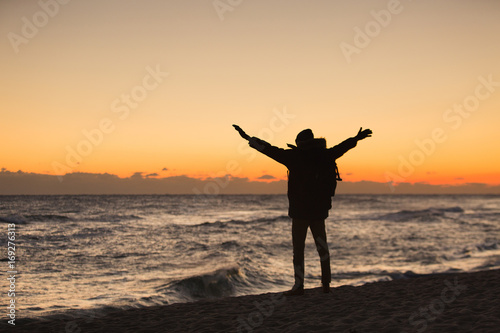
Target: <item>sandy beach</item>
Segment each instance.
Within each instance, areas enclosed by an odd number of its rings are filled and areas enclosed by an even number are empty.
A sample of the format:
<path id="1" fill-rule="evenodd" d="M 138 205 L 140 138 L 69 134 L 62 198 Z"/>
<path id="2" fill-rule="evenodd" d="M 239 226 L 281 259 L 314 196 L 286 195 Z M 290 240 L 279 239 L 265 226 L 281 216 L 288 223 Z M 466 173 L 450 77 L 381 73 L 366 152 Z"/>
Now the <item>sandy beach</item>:
<path id="1" fill-rule="evenodd" d="M 71 319 L 63 316 L 38 321 L 18 319 L 15 329 L 20 332 L 359 332 L 498 332 L 500 327 L 500 269 L 480 272 L 432 275 L 392 281 L 371 283 L 359 287 L 345 286 L 333 288 L 331 294 L 323 294 L 320 288 L 307 289 L 304 296 L 286 297 L 279 293 L 233 297 L 153 307 L 132 309 Z M 5 319 L 1 325 L 4 330 L 8 324 Z"/>

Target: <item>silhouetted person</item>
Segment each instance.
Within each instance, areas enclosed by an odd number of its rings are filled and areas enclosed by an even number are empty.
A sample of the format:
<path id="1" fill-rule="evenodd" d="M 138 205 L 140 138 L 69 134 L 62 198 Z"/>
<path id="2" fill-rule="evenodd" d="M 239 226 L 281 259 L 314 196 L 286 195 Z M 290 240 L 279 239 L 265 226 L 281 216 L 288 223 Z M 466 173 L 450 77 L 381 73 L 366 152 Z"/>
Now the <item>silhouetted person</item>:
<path id="1" fill-rule="evenodd" d="M 355 147 L 358 141 L 371 136 L 372 131 L 368 129 L 364 130 L 360 129 L 357 135 L 331 148 L 327 148 L 325 138 L 314 138 L 313 132 L 309 129 L 302 130 L 296 137 L 296 146 L 288 145 L 292 149 L 284 149 L 276 147 L 256 137 L 249 137 L 238 126 L 232 125 L 239 131 L 240 135 L 249 141 L 250 146 L 287 167 L 288 171 L 288 185 L 289 215 L 292 219 L 293 258 L 295 283 L 290 291 L 284 293 L 288 296 L 304 294 L 304 253 L 305 241 L 308 227 L 311 229 L 320 258 L 321 266 L 323 292 L 328 293 L 330 289 L 329 285 L 331 281 L 330 259 L 325 228 L 325 220 L 331 207 L 331 197 L 335 194 L 336 180 L 340 180 L 335 161 L 349 150 Z"/>

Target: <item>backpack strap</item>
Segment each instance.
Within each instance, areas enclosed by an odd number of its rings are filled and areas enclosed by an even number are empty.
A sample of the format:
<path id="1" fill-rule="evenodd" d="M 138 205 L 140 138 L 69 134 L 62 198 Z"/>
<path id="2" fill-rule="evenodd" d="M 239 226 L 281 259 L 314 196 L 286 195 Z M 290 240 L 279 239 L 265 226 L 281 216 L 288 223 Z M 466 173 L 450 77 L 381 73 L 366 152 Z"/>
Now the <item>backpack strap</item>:
<path id="1" fill-rule="evenodd" d="M 341 179 L 339 171 L 336 163 L 334 161 L 335 169 L 335 176 L 337 181 L 342 181 L 342 179 Z"/>

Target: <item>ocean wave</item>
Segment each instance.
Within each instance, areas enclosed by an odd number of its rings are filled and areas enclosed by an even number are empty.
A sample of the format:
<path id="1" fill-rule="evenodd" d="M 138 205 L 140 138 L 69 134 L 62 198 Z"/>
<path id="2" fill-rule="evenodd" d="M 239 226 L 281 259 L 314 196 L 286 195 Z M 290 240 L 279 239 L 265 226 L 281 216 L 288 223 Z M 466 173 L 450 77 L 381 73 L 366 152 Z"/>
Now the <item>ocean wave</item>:
<path id="1" fill-rule="evenodd" d="M 0 217 L 0 222 L 25 224 L 29 222 L 60 222 L 73 221 L 73 219 L 65 215 L 53 214 L 29 214 L 21 216 L 16 215 L 4 217 Z"/>
<path id="2" fill-rule="evenodd" d="M 35 214 L 31 215 L 25 215 L 26 220 L 30 222 L 61 222 L 72 221 L 72 218 L 69 217 L 65 215 L 51 214 Z"/>
<path id="3" fill-rule="evenodd" d="M 483 270 L 496 269 L 500 268 L 500 255 L 497 255 L 486 259 L 482 264 L 476 267 L 475 266 L 475 270 Z"/>
<path id="4" fill-rule="evenodd" d="M 173 281 L 164 286 L 160 286 L 157 290 L 158 292 L 173 291 L 180 293 L 193 299 L 213 298 L 234 295 L 235 288 L 235 284 L 244 280 L 243 274 L 238 266 L 231 266 L 229 267 L 221 268 L 211 272 Z"/>
<path id="5" fill-rule="evenodd" d="M 227 250 L 236 248 L 240 247 L 240 245 L 237 241 L 233 240 L 229 240 L 231 241 L 226 241 L 220 244 L 220 247 Z"/>
<path id="6" fill-rule="evenodd" d="M 403 272 L 398 270 L 391 271 L 385 270 L 373 269 L 375 270 L 359 271 L 350 271 L 335 273 L 332 275 L 333 280 L 345 280 L 350 281 L 346 284 L 356 286 L 362 285 L 366 283 L 381 281 L 385 281 L 414 278 L 424 276 L 429 274 L 420 274 L 413 271 L 409 270 Z"/>
<path id="7" fill-rule="evenodd" d="M 477 212 L 467 214 L 467 217 L 470 218 L 477 220 L 484 221 L 498 221 L 500 218 L 500 212 L 487 212 L 475 211 Z"/>
<path id="8" fill-rule="evenodd" d="M 0 216 L 0 222 L 9 223 L 16 223 L 23 224 L 31 222 L 76 222 L 80 221 L 91 222 L 117 222 L 142 219 L 141 217 L 136 215 L 130 214 L 123 214 L 125 215 L 117 214 L 106 214 L 95 216 L 75 216 L 71 217 L 66 215 L 56 214 L 28 214 L 21 216 L 16 215 L 10 216 Z"/>
<path id="9" fill-rule="evenodd" d="M 18 224 L 26 224 L 27 222 L 23 217 L 15 215 L 11 215 L 9 216 L 0 216 L 0 223 L 6 223 L 13 224 L 11 223 Z"/>
<path id="10" fill-rule="evenodd" d="M 289 215 L 276 215 L 278 216 L 270 217 L 265 217 L 254 219 L 245 220 L 233 219 L 226 221 L 205 222 L 198 224 L 192 226 L 220 226 L 228 224 L 232 224 L 239 225 L 243 224 L 262 223 L 269 223 L 276 222 L 289 219 Z"/>
<path id="11" fill-rule="evenodd" d="M 479 244 L 476 245 L 476 247 L 480 252 L 499 249 L 499 245 L 498 241 L 490 241 L 492 242 L 487 242 Z"/>
<path id="12" fill-rule="evenodd" d="M 373 203 L 382 203 L 387 202 L 385 198 L 376 197 L 371 195 L 361 195 L 343 194 L 339 194 L 335 196 L 335 201 L 339 204 L 357 204 L 364 203 L 362 204 Z"/>
<path id="13" fill-rule="evenodd" d="M 469 254 L 473 252 L 483 252 L 487 251 L 498 250 L 500 247 L 500 241 L 495 239 L 491 240 L 492 239 L 487 239 L 483 242 L 478 244 L 470 245 L 469 245 L 465 247 L 460 251 L 459 250 L 459 254 Z"/>
<path id="14" fill-rule="evenodd" d="M 127 214 L 123 215 L 117 214 L 104 214 L 98 216 L 81 218 L 83 219 L 82 220 L 94 222 L 119 222 L 131 220 L 137 220 L 142 219 L 142 217 L 132 214 L 127 215 Z"/>
<path id="15" fill-rule="evenodd" d="M 455 218 L 465 212 L 461 207 L 455 206 L 457 207 L 439 208 L 431 208 L 419 210 L 402 210 L 394 213 L 390 213 L 379 216 L 377 219 L 383 220 L 387 220 L 397 222 L 427 222 L 439 220 L 443 218 Z"/>

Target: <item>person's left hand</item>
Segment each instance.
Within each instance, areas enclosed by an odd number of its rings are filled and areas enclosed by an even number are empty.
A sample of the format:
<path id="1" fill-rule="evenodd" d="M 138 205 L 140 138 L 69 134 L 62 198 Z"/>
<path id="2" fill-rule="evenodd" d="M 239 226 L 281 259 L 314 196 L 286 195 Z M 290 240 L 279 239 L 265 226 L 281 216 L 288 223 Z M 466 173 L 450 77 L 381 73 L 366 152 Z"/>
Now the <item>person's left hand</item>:
<path id="1" fill-rule="evenodd" d="M 361 140 L 372 136 L 372 131 L 369 129 L 362 130 L 362 126 L 355 138 L 358 140 Z"/>

